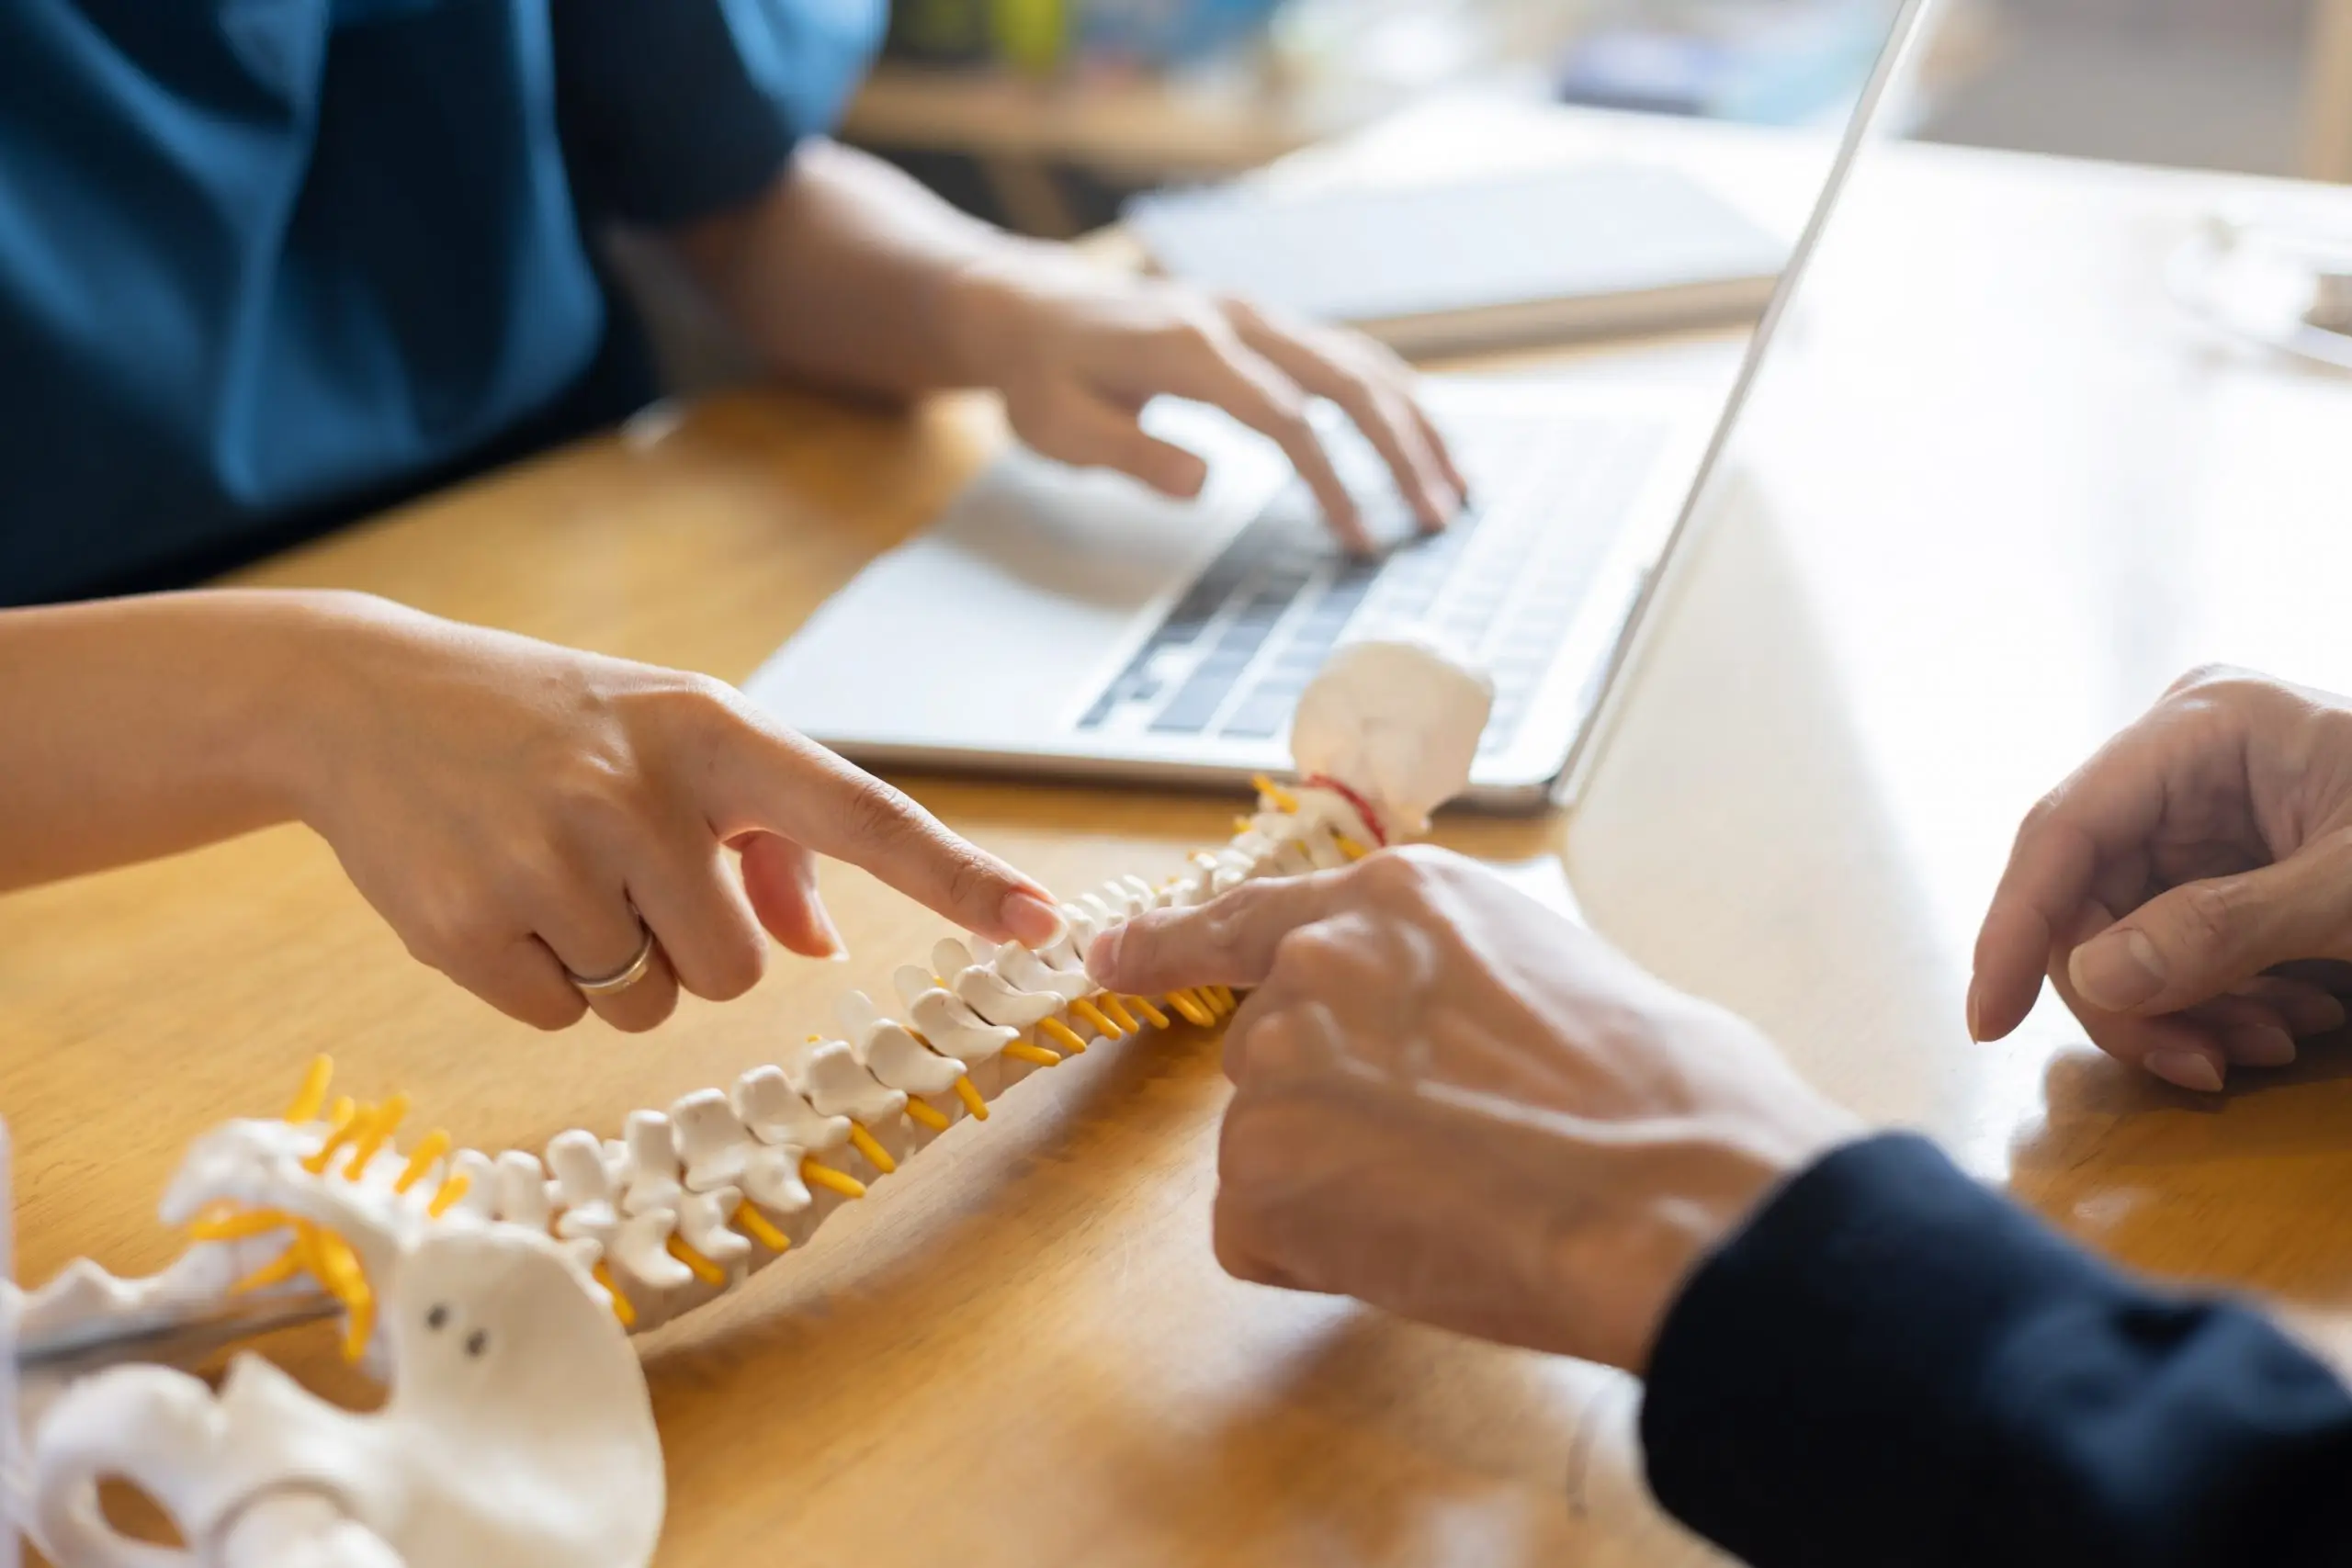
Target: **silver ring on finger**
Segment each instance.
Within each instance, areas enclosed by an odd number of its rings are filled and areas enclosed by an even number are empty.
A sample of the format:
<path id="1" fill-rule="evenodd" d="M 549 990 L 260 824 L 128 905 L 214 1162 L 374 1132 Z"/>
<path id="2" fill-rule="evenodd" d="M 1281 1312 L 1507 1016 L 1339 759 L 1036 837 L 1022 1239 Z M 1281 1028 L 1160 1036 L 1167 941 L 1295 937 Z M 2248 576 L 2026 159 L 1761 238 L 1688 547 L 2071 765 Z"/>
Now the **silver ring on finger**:
<path id="1" fill-rule="evenodd" d="M 604 976 L 585 976 L 566 968 L 567 978 L 582 995 L 593 998 L 613 996 L 628 990 L 641 981 L 650 970 L 655 948 L 655 936 L 640 922 L 642 939 L 634 955 L 622 968 Z"/>

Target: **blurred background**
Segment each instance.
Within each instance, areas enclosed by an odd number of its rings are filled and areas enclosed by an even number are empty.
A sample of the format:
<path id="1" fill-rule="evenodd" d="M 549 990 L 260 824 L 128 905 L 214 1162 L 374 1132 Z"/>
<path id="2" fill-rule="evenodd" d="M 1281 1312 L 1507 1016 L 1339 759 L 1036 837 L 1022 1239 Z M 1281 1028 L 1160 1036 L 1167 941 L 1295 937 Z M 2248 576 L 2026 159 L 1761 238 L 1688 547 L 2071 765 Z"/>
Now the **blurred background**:
<path id="1" fill-rule="evenodd" d="M 1761 123 L 1834 122 L 1864 73 L 1894 0 L 897 0 L 887 59 L 849 115 L 846 138 L 890 158 L 967 208 L 1034 234 L 1071 235 L 1107 221 L 1133 192 L 1235 174 L 1435 94 L 1502 94 Z M 1950 0 L 1913 135 L 1980 146 L 2258 173 L 2352 179 L 2352 0 Z"/>

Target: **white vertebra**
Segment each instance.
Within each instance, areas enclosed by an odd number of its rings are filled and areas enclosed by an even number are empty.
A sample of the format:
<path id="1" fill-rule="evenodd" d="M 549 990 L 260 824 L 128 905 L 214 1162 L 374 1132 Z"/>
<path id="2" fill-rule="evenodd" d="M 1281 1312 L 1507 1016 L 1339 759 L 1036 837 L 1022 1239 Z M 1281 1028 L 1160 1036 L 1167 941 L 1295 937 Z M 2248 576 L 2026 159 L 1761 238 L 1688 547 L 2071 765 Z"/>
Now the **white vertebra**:
<path id="1" fill-rule="evenodd" d="M 547 1173 L 537 1157 L 523 1150 L 503 1151 L 494 1161 L 496 1218 L 535 1230 L 547 1231 L 551 1215 Z"/>
<path id="2" fill-rule="evenodd" d="M 809 1040 L 787 1054 L 783 1068 L 791 1086 L 820 1115 L 847 1117 L 872 1128 L 886 1123 L 904 1111 L 906 1095 L 881 1083 L 859 1063 L 854 1053 L 844 1040 Z"/>
<path id="3" fill-rule="evenodd" d="M 624 1136 L 630 1156 L 629 1171 L 623 1191 L 622 1211 L 631 1216 L 663 1209 L 673 1210 L 683 1193 L 673 1133 L 668 1117 L 656 1111 L 640 1110 L 630 1112 L 625 1123 Z"/>
<path id="4" fill-rule="evenodd" d="M 839 1147 L 849 1141 L 849 1118 L 820 1115 L 794 1090 L 781 1066 L 763 1066 L 741 1075 L 730 1092 L 730 1103 L 747 1129 L 763 1143 L 774 1145 L 791 1145 L 815 1155 Z"/>

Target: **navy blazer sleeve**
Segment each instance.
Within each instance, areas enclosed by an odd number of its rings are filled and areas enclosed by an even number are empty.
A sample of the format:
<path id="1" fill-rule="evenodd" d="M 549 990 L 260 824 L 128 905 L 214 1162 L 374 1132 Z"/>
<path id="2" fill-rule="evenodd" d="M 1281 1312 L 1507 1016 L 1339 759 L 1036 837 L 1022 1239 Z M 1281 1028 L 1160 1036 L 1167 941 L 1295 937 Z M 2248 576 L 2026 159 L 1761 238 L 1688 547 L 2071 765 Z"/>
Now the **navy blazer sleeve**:
<path id="1" fill-rule="evenodd" d="M 1839 1149 L 1793 1181 L 1697 1273 L 1671 1311 L 1654 1355 L 1641 1422 L 1651 1486 L 1668 1512 L 1758 1568 L 1884 1565 L 2233 1565 L 2352 1563 L 2352 1399 L 2331 1373 L 2252 1311 L 2165 1294 L 2124 1278 L 1962 1174 L 1924 1140 L 1891 1134 Z"/>

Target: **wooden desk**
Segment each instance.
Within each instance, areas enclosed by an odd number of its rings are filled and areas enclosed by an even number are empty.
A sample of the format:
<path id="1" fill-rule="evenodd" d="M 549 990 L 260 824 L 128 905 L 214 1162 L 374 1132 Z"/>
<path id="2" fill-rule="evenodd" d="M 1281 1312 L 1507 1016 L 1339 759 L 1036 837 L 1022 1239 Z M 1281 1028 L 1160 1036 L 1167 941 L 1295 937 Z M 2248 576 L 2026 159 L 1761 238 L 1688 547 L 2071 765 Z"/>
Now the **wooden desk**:
<path id="1" fill-rule="evenodd" d="M 2352 686 L 2342 450 L 2352 425 L 2352 383 L 2209 342 L 2163 305 L 2154 269 L 2225 181 L 1963 152 L 1907 149 L 1867 173 L 1757 409 L 1742 491 L 1699 547 L 1591 791 L 1573 820 L 1444 822 L 1444 840 L 1484 854 L 1563 852 L 1594 922 L 1657 970 L 1758 1018 L 1826 1089 L 1871 1116 L 1923 1125 L 2062 1226 L 2140 1267 L 2267 1291 L 2327 1332 L 2352 1302 L 2352 1061 L 2334 1048 L 2205 1101 L 2114 1068 L 2047 1006 L 2008 1043 L 1972 1045 L 1960 1018 L 1969 941 L 2016 819 L 2033 797 L 2189 663 L 2224 657 Z M 664 1564 L 1672 1563 L 1704 1555 L 1647 1511 L 1629 1451 L 1632 1385 L 1594 1370 L 1486 1348 L 1221 1278 L 1204 1243 L 1220 1086 L 1208 1043 L 1193 1037 L 1092 1053 L 1009 1099 L 986 1128 L 961 1130 L 748 1290 L 646 1346 L 673 1489 Z M 172 1249 L 149 1212 L 181 1148 L 218 1118 L 275 1108 L 311 1051 L 332 1049 L 363 1091 L 411 1090 L 421 1116 L 481 1145 L 526 1145 L 729 1077 L 927 942 L 935 922 L 850 873 L 827 874 L 854 960 L 841 967 L 783 961 L 752 997 L 631 1040 L 591 1024 L 550 1039 L 509 1024 L 407 960 L 315 841 L 293 829 L 0 902 L 0 1100 L 12 1122 L 25 1278 L 87 1251 L 123 1269 L 154 1268 Z M 940 505 L 999 438 L 984 410 L 956 402 L 900 423 L 778 395 L 710 403 L 662 440 L 593 442 L 277 562 L 257 581 L 364 585 L 453 615 L 739 677 L 863 561 Z M 1164 865 L 1225 830 L 1223 800 L 910 779 L 947 820 L 1058 885 Z M 336 1377 L 322 1334 L 286 1352 L 305 1374 Z"/>
<path id="2" fill-rule="evenodd" d="M 2352 181 L 2352 0 L 2313 0 L 2307 39 L 2306 75 L 2302 110 L 2302 172 L 2307 177 L 2341 182 Z"/>

